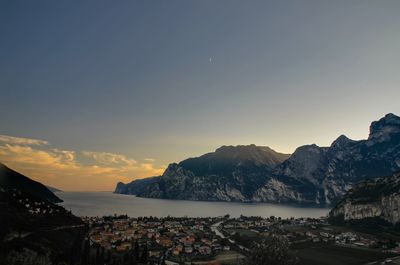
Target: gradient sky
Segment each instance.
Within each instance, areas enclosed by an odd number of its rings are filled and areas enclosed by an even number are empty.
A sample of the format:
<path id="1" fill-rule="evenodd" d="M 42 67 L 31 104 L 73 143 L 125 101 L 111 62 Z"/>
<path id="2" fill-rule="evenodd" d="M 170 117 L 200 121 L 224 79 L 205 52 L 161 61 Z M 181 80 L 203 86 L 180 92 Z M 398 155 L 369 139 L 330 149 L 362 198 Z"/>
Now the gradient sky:
<path id="1" fill-rule="evenodd" d="M 125 181 L 160 173 L 168 163 L 211 151 L 222 145 L 252 144 L 266 145 L 278 151 L 292 153 L 299 145 L 315 143 L 325 147 L 342 133 L 353 139 L 367 138 L 369 124 L 389 112 L 400 115 L 400 1 L 320 1 L 237 1 L 231 0 L 221 1 L 22 1 L 0 1 L 0 161 L 45 183 L 67 190 L 112 190 L 116 181 Z"/>

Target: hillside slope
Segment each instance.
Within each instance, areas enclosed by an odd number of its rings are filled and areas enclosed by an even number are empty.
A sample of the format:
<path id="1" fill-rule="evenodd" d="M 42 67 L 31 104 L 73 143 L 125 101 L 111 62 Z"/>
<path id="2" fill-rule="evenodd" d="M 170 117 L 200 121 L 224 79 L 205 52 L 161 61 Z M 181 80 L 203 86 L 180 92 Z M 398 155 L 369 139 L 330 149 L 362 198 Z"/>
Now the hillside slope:
<path id="1" fill-rule="evenodd" d="M 14 265 L 25 264 L 59 265 L 70 264 L 77 265 L 82 263 L 82 245 L 86 232 L 86 227 L 80 218 L 73 215 L 64 208 L 51 202 L 57 200 L 48 194 L 43 192 L 43 185 L 37 182 L 31 180 L 14 171 L 6 170 L 7 175 L 2 175 L 3 182 L 0 191 L 0 264 Z M 12 177 L 16 177 L 15 182 L 10 181 L 4 182 Z"/>
<path id="2" fill-rule="evenodd" d="M 62 200 L 58 197 L 44 185 L 25 176 L 15 171 L 0 163 L 0 189 L 7 190 L 13 190 L 15 189 L 47 201 L 55 203 L 62 202 Z"/>

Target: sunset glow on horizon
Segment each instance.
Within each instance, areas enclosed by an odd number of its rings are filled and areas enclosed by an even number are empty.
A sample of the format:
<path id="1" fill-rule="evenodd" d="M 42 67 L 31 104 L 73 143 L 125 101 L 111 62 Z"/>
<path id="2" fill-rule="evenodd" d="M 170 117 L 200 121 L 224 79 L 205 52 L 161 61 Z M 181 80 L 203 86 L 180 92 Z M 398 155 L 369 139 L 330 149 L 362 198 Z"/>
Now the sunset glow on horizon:
<path id="1" fill-rule="evenodd" d="M 52 147 L 47 141 L 32 139 L 15 137 L 0 135 L 0 161 L 9 167 L 38 181 L 50 186 L 66 191 L 112 191 L 118 181 L 129 182 L 135 179 L 159 175 L 164 171 L 165 166 L 155 166 L 155 160 L 149 158 L 139 162 L 123 155 L 104 152 L 62 150 Z"/>

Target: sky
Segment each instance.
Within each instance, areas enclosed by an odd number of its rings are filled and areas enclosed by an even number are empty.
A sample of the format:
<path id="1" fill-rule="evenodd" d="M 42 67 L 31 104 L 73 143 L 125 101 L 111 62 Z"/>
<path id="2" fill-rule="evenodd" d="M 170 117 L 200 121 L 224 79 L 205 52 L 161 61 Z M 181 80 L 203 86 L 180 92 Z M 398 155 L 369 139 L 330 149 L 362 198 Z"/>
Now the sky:
<path id="1" fill-rule="evenodd" d="M 345 0 L 253 1 L 220 0 L 214 1 L 104 1 L 100 0 L 78 1 L 30 1 L 6 0 L 0 3 L 0 162 L 46 184 L 66 190 L 113 190 L 117 181 L 125 181 L 161 174 L 168 164 L 209 152 L 223 145 L 254 144 L 268 146 L 280 152 L 291 153 L 299 146 L 313 143 L 327 147 L 342 133 L 353 139 L 367 139 L 370 123 L 390 112 L 400 116 L 400 1 Z"/>

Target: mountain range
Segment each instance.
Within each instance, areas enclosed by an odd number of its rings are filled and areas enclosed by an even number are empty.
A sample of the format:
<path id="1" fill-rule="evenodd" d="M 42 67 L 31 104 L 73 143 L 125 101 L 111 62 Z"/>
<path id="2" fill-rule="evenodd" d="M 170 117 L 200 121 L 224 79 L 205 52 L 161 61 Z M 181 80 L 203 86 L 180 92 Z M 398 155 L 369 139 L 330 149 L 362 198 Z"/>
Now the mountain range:
<path id="1" fill-rule="evenodd" d="M 211 153 L 206 154 L 197 158 L 190 158 L 183 161 L 178 164 L 170 164 L 164 173 L 162 177 L 154 177 L 149 179 L 137 180 L 128 185 L 118 183 L 116 192 L 125 194 L 124 189 L 129 189 L 131 194 L 136 194 L 140 196 L 156 198 L 199 200 L 249 201 L 254 191 L 261 186 L 267 181 L 267 177 L 275 167 L 289 157 L 289 155 L 278 153 L 267 147 L 258 147 L 254 145 L 248 146 L 224 146 Z"/>
<path id="2" fill-rule="evenodd" d="M 278 153 L 270 148 L 252 145 L 246 146 L 224 146 L 211 153 L 206 154 L 199 157 L 187 159 L 179 163 L 170 164 L 162 176 L 153 177 L 149 179 L 136 180 L 128 184 L 118 183 L 115 193 L 134 194 L 141 197 L 191 200 L 259 202 L 294 203 L 317 205 L 331 205 L 337 202 L 356 182 L 392 174 L 400 169 L 400 117 L 393 114 L 388 114 L 379 120 L 372 122 L 368 139 L 355 141 L 341 135 L 328 147 L 320 147 L 314 144 L 298 147 L 292 155 Z"/>

